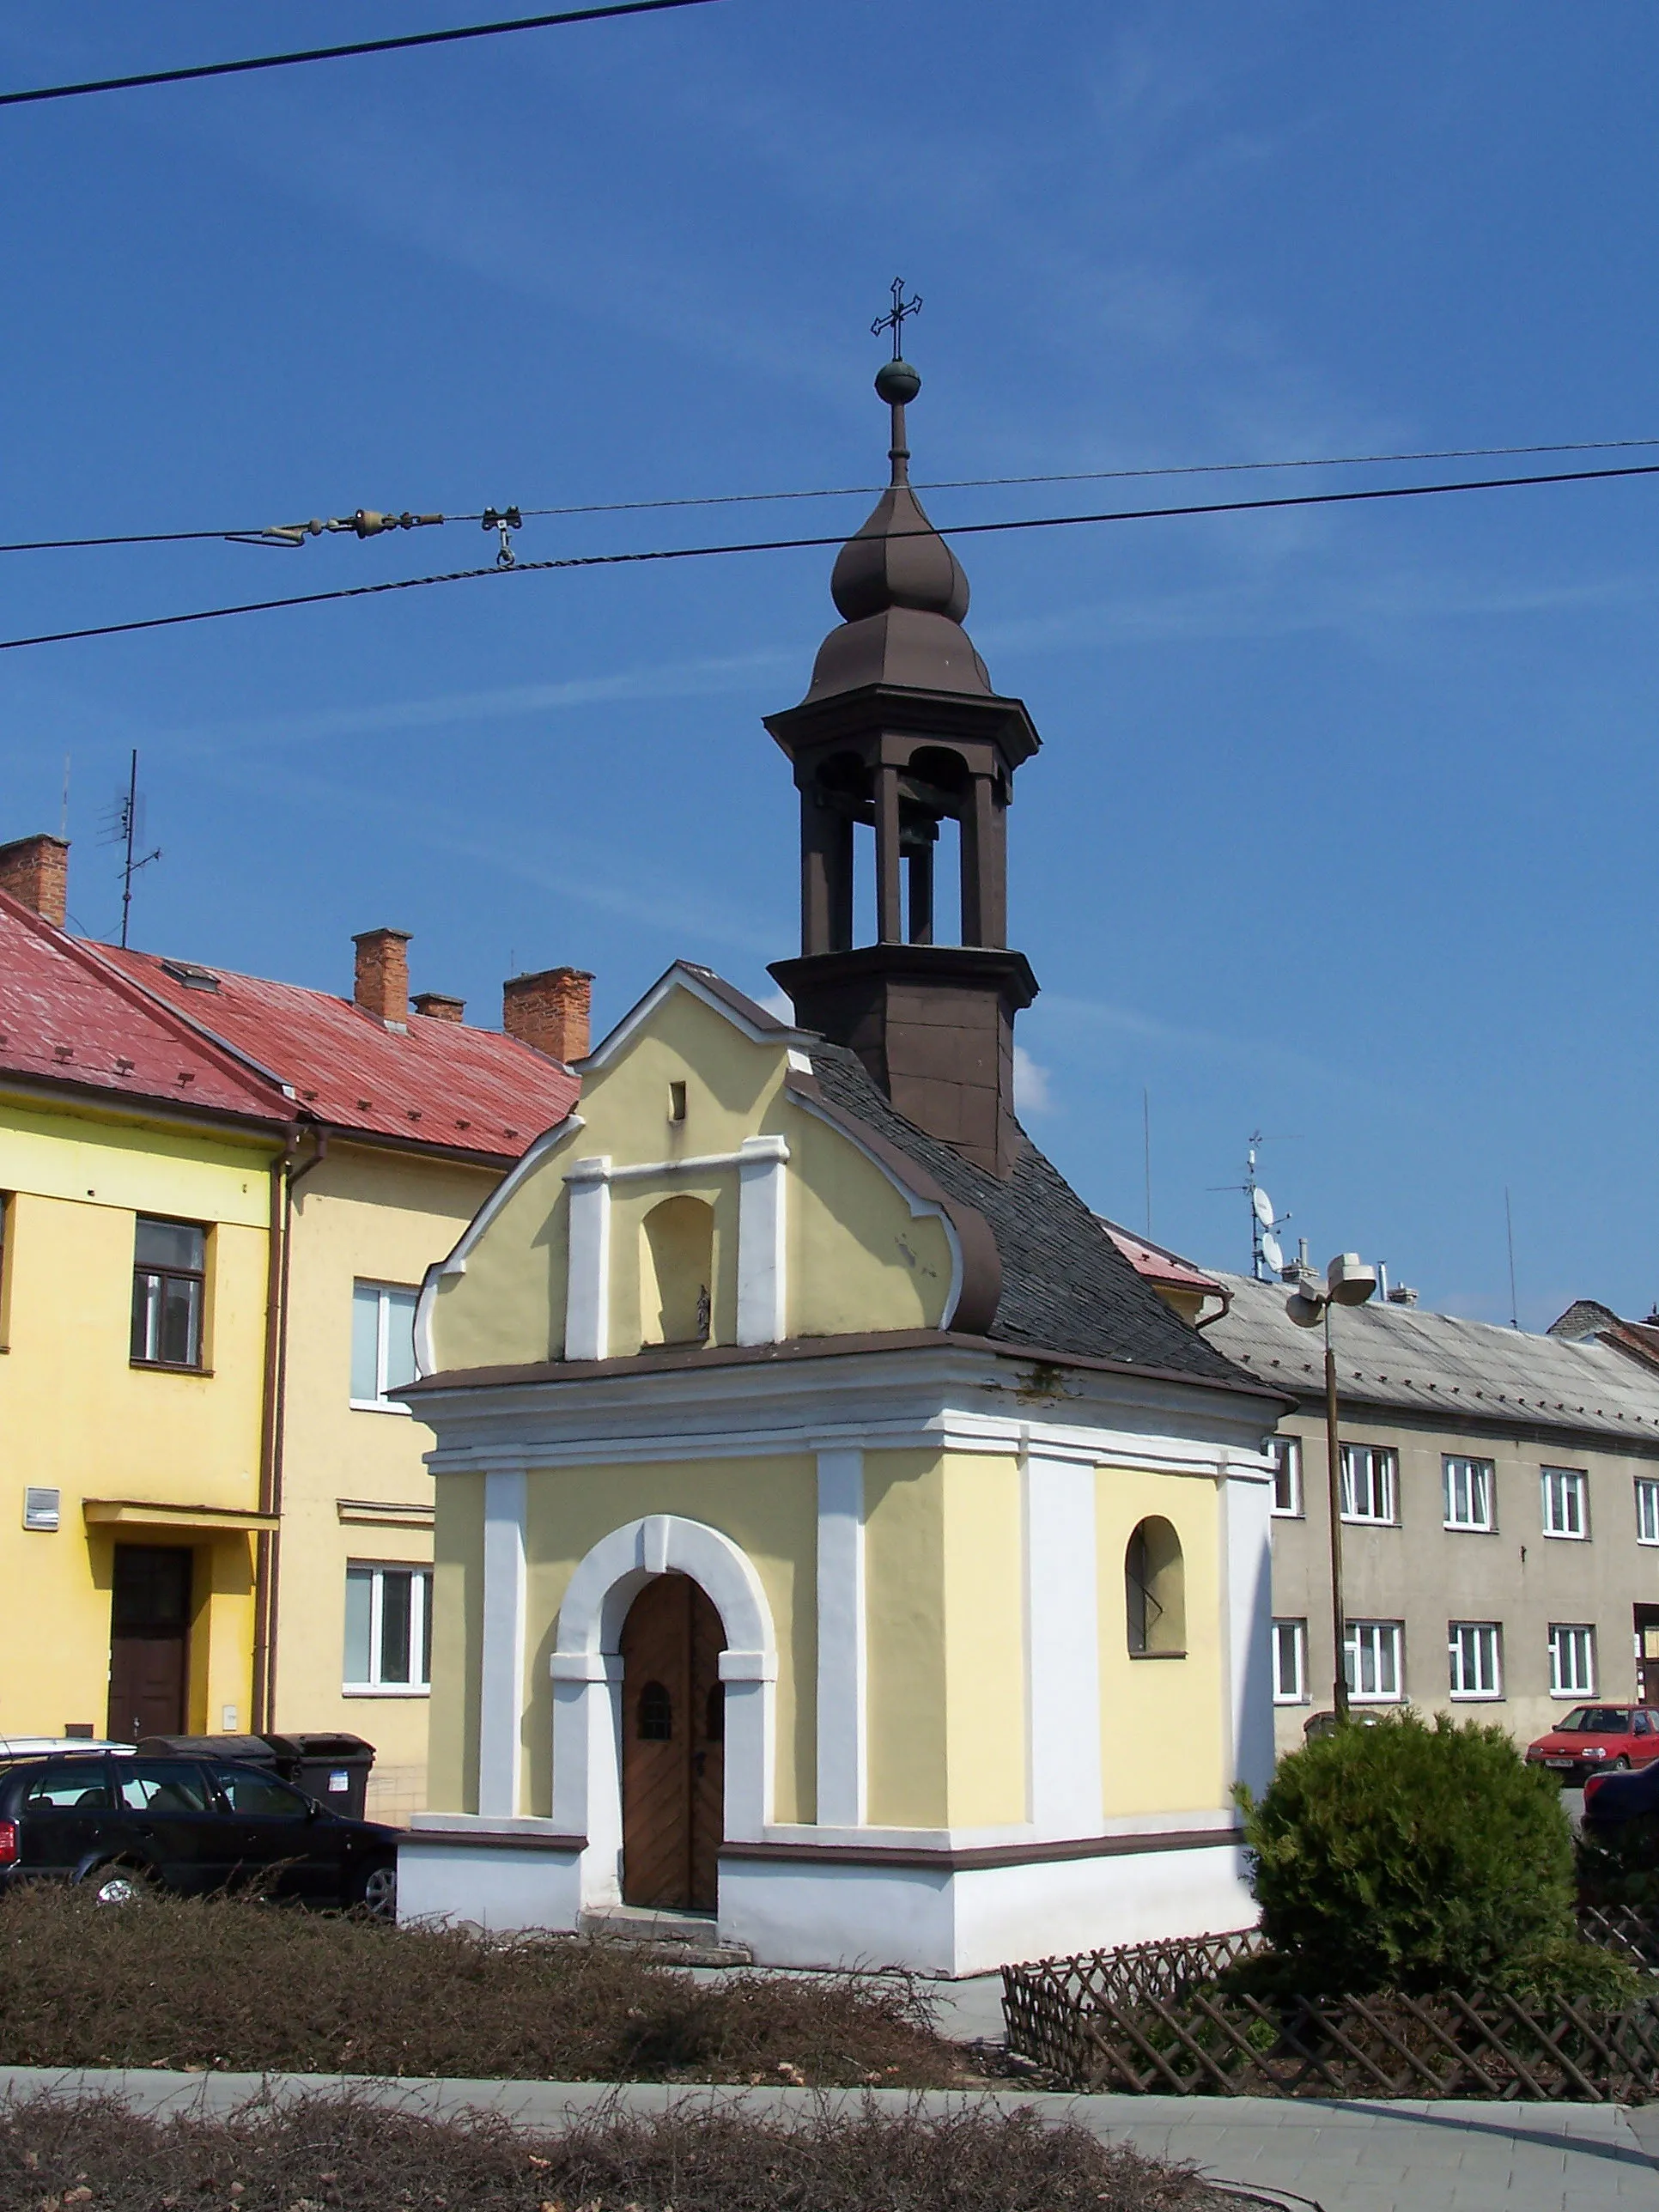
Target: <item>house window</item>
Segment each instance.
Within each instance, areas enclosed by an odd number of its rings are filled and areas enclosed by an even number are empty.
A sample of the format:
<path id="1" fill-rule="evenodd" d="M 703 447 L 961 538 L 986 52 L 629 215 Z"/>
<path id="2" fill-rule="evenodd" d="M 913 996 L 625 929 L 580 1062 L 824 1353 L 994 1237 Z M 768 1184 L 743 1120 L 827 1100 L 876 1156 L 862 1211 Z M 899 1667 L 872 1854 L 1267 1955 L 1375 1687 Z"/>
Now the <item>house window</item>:
<path id="1" fill-rule="evenodd" d="M 1541 1470 L 1542 1528 L 1545 1536 L 1577 1540 L 1588 1539 L 1588 1480 L 1584 1471 L 1544 1466 Z"/>
<path id="2" fill-rule="evenodd" d="M 1635 1497 L 1638 1540 L 1639 1543 L 1659 1545 L 1659 1479 L 1638 1477 L 1635 1481 Z"/>
<path id="3" fill-rule="evenodd" d="M 1340 1473 L 1341 1517 L 1346 1521 L 1391 1525 L 1396 1522 L 1397 1455 L 1394 1449 L 1354 1444 L 1342 1444 Z"/>
<path id="4" fill-rule="evenodd" d="M 1494 1463 L 1487 1460 L 1445 1455 L 1442 1457 L 1445 1528 L 1449 1529 L 1485 1532 L 1493 1531 Z"/>
<path id="5" fill-rule="evenodd" d="M 1563 1698 L 1594 1696 L 1595 1689 L 1595 1632 L 1592 1626 L 1552 1624 L 1549 1629 L 1550 1695 Z"/>
<path id="6" fill-rule="evenodd" d="M 1290 1435 L 1270 1438 L 1267 1448 L 1274 1469 L 1273 1514 L 1277 1516 L 1300 1517 L 1304 1511 L 1303 1499 L 1301 1440 Z"/>
<path id="7" fill-rule="evenodd" d="M 1306 1685 L 1307 1626 L 1306 1620 L 1285 1619 L 1273 1621 L 1273 1702 L 1281 1705 L 1305 1703 L 1309 1698 Z"/>
<path id="8" fill-rule="evenodd" d="M 136 1224 L 131 1357 L 135 1364 L 198 1370 L 202 1364 L 206 1231 L 200 1225 L 140 1216 Z"/>
<path id="9" fill-rule="evenodd" d="M 357 1408 L 407 1412 L 400 1401 L 389 1399 L 388 1392 L 416 1378 L 413 1329 L 418 1292 L 412 1289 L 361 1281 L 354 1285 L 352 1327 L 350 1403 Z"/>
<path id="10" fill-rule="evenodd" d="M 348 1692 L 425 1693 L 430 1684 L 432 1573 L 428 1569 L 408 1566 L 353 1565 L 347 1569 L 343 1686 Z"/>
<path id="11" fill-rule="evenodd" d="M 1354 1702 L 1398 1703 L 1402 1696 L 1401 1647 L 1404 1625 L 1395 1621 L 1358 1620 L 1346 1623 L 1344 1640 L 1344 1669 L 1350 1697 Z"/>
<path id="12" fill-rule="evenodd" d="M 1449 1622 L 1449 1692 L 1453 1699 L 1496 1699 L 1502 1697 L 1501 1632 L 1499 1623 Z"/>

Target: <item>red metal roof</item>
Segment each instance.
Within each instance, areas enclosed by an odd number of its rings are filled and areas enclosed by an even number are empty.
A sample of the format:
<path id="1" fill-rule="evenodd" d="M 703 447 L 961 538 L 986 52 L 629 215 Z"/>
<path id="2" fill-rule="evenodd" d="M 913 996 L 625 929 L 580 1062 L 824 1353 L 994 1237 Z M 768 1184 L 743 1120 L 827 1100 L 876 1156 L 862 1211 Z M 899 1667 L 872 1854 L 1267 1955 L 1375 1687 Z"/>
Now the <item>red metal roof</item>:
<path id="1" fill-rule="evenodd" d="M 0 1073 L 199 1111 L 228 1113 L 271 1122 L 277 1129 L 293 1120 L 294 1108 L 279 1089 L 198 1036 L 165 1006 L 156 1005 L 76 939 L 66 936 L 15 900 L 0 892 Z"/>
<path id="2" fill-rule="evenodd" d="M 340 1130 L 496 1158 L 520 1156 L 542 1131 L 565 1117 L 579 1095 L 579 1080 L 560 1063 L 505 1035 L 410 1012 L 406 1030 L 393 1030 L 343 998 L 309 988 L 216 969 L 200 969 L 217 988 L 192 988 L 156 955 L 100 946 L 90 957 L 137 981 L 198 1027 L 256 1061 L 295 1094 L 292 1110 Z M 180 959 L 173 969 L 196 967 Z"/>
<path id="3" fill-rule="evenodd" d="M 1097 1217 L 1112 1241 L 1140 1275 L 1150 1281 L 1196 1292 L 1220 1294 L 1224 1286 L 1192 1263 L 1103 1217 Z"/>

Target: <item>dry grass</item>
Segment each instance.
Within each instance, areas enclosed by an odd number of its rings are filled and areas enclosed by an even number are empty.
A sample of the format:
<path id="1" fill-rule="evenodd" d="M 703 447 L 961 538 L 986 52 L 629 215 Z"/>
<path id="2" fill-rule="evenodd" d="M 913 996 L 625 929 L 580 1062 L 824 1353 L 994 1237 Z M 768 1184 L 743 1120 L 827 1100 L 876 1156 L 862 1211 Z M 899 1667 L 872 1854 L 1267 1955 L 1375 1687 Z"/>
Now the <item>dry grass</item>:
<path id="1" fill-rule="evenodd" d="M 375 2110 L 368 2104 L 313 2100 L 220 2122 L 148 2120 L 109 2100 L 69 2105 L 37 2099 L 0 2113 L 0 2212 L 1219 2212 L 1224 2201 L 1182 2167 L 1162 2165 L 1069 2125 L 1045 2127 L 1030 2114 L 974 2108 L 941 2119 L 863 2112 L 833 2122 L 821 2116 L 798 2125 L 685 2111 L 649 2119 L 599 2118 L 558 2137 L 537 2138 L 483 2117 L 442 2123 Z"/>
<path id="2" fill-rule="evenodd" d="M 0 1901 L 0 2063 L 45 2066 L 198 2067 L 234 2070 L 552 2080 L 664 2081 L 915 2087 L 960 2086 L 975 2078 L 957 2049 L 932 2033 L 924 1999 L 904 1977 L 782 1978 L 730 1972 L 706 1983 L 641 1960 L 624 1946 L 553 1937 L 501 1942 L 461 1932 L 388 1929 L 365 1918 L 308 1914 L 245 1900 L 158 1899 L 131 1908 L 100 1907 L 71 1889 L 38 1884 Z"/>

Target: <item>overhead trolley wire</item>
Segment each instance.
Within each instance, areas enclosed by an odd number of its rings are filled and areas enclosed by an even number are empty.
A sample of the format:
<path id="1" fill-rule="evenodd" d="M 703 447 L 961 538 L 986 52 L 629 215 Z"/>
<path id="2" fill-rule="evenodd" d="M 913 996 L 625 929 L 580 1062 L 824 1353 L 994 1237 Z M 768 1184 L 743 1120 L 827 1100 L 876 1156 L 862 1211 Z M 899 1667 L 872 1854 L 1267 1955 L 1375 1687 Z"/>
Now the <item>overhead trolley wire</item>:
<path id="1" fill-rule="evenodd" d="M 257 612 L 349 599 L 488 577 L 839 546 L 846 542 L 844 532 L 810 537 L 562 556 L 382 581 L 0 641 L 0 651 L 162 629 Z M 1113 523 L 1410 499 L 1438 495 L 1656 476 L 1659 463 L 1507 477 L 1273 496 L 1248 500 L 962 524 L 888 533 L 894 538 L 995 534 Z"/>
<path id="2" fill-rule="evenodd" d="M 611 3 L 434 31 L 67 84 L 0 93 L 0 106 L 38 103 L 91 94 L 232 76 L 329 60 L 437 46 L 528 31 L 713 3 L 713 0 L 611 0 Z"/>
<path id="3" fill-rule="evenodd" d="M 1620 439 L 1211 464 L 1193 464 L 913 482 L 912 489 L 921 491 L 1000 488 L 1369 465 L 1466 458 L 1498 458 L 1654 448 L 1659 438 Z M 871 484 L 586 503 L 518 509 L 524 517 L 540 519 L 683 509 L 878 495 L 886 485 Z M 121 533 L 0 543 L 0 554 L 198 542 L 268 541 L 271 526 L 254 527 Z M 422 523 L 480 523 L 482 512 L 421 516 Z"/>

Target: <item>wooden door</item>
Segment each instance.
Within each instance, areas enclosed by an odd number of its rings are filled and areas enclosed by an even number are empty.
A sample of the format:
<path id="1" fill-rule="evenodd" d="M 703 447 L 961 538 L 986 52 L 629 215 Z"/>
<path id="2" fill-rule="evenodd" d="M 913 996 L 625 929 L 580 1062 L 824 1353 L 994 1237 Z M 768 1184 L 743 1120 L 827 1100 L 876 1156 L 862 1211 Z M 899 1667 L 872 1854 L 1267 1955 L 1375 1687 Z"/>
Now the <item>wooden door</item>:
<path id="1" fill-rule="evenodd" d="M 672 1573 L 654 1578 L 633 1602 L 622 1633 L 623 1899 L 629 1905 L 713 1911 L 717 1906 L 717 1861 L 723 1830 L 723 1691 L 717 1664 L 726 1640 L 719 1613 L 704 1592 L 684 1575 Z"/>
<path id="2" fill-rule="evenodd" d="M 115 1547 L 112 1585 L 108 1735 L 117 1741 L 136 1741 L 142 1736 L 184 1733 L 186 1724 L 187 1661 L 193 1558 L 187 1548 L 119 1545 Z"/>

